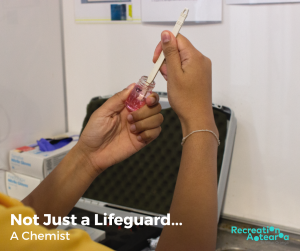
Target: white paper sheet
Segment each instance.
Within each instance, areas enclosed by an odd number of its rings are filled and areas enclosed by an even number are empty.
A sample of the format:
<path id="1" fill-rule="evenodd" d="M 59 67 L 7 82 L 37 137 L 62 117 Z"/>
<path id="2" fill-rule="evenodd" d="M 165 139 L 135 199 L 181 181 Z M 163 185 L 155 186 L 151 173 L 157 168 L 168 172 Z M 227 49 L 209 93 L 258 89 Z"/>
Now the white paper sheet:
<path id="1" fill-rule="evenodd" d="M 140 0 L 75 0 L 75 21 L 78 23 L 140 23 L 141 21 Z"/>
<path id="2" fill-rule="evenodd" d="M 178 17 L 185 7 L 189 8 L 189 14 L 186 20 L 188 22 L 218 22 L 222 21 L 222 0 L 141 0 L 142 22 L 173 22 L 177 21 Z"/>
<path id="3" fill-rule="evenodd" d="M 273 3 L 287 3 L 300 2 L 300 0 L 226 0 L 226 3 L 229 4 L 256 4 Z"/>

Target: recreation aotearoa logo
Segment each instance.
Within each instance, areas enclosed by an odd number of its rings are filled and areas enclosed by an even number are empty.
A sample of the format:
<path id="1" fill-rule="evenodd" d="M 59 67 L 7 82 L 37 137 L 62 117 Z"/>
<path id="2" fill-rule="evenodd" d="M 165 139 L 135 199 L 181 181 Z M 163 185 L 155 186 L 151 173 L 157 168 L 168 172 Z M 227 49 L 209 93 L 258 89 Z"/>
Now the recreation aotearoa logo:
<path id="1" fill-rule="evenodd" d="M 276 241 L 280 240 L 279 238 L 286 240 L 289 240 L 289 235 L 285 235 L 284 233 L 281 233 L 279 228 L 274 228 L 273 226 L 269 227 L 257 228 L 239 228 L 235 226 L 232 226 L 231 229 L 231 233 L 234 234 L 247 234 L 247 240 L 262 241 Z"/>

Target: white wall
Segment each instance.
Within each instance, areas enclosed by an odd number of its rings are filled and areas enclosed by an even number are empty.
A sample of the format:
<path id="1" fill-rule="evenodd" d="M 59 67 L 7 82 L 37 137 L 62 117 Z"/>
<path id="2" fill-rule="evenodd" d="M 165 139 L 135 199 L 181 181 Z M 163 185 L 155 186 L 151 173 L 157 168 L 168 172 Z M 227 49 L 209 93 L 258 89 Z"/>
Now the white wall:
<path id="1" fill-rule="evenodd" d="M 300 120 L 298 114 L 300 103 L 300 34 L 299 30 L 300 20 L 300 4 L 282 4 L 247 6 L 230 6 L 224 4 L 222 24 L 185 25 L 182 30 L 182 34 L 188 37 L 197 48 L 213 60 L 213 99 L 215 103 L 225 105 L 233 109 L 239 122 L 225 205 L 223 215 L 259 222 L 265 222 L 300 231 L 300 202 L 299 198 L 300 184 L 299 180 L 300 174 L 298 153 L 300 138 Z M 152 66 L 152 57 L 154 49 L 160 38 L 160 34 L 163 29 L 172 29 L 169 25 L 131 24 L 74 24 L 74 0 L 63 0 L 68 107 L 68 118 L 70 130 L 79 132 L 85 113 L 86 105 L 93 96 L 113 94 L 148 73 Z M 166 83 L 160 75 L 156 80 L 157 84 L 156 91 L 166 91 Z"/>
<path id="2" fill-rule="evenodd" d="M 59 0 L 44 1 L 40 0 L 10 0 L 8 1 L 0 1 L 0 120 L 0 169 L 8 169 L 8 151 L 12 149 L 36 142 L 39 138 L 49 136 L 65 132 L 64 88 L 63 81 L 62 44 L 60 14 L 60 4 Z"/>

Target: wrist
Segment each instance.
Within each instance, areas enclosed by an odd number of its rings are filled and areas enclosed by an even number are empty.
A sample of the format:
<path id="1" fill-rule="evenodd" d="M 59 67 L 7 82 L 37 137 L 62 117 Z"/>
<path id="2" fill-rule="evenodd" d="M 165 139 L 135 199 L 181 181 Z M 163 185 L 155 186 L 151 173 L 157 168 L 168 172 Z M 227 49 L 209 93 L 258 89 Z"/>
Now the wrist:
<path id="1" fill-rule="evenodd" d="M 190 133 L 196 130 L 210 130 L 214 132 L 217 136 L 219 139 L 219 133 L 215 123 L 213 115 L 209 116 L 204 116 L 200 118 L 182 119 L 180 119 L 182 128 L 182 132 L 184 138 L 186 136 Z"/>
<path id="2" fill-rule="evenodd" d="M 89 179 L 94 180 L 99 174 L 99 173 L 94 166 L 91 160 L 90 155 L 82 145 L 80 142 L 79 140 L 78 143 L 73 147 L 69 153 L 69 157 L 72 158 L 73 161 L 77 163 L 77 166 L 82 172 L 83 170 L 82 174 L 86 175 L 88 180 Z"/>

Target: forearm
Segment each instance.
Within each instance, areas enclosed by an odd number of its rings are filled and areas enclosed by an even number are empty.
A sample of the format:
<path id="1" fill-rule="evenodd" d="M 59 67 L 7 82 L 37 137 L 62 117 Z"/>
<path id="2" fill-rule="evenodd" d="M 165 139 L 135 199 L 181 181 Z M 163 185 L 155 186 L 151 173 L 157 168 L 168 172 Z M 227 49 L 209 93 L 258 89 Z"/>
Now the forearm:
<path id="1" fill-rule="evenodd" d="M 97 175 L 91 168 L 88 160 L 77 144 L 66 156 L 61 162 L 41 183 L 37 188 L 22 201 L 26 205 L 31 207 L 35 210 L 39 220 L 40 226 L 46 219 L 43 214 L 50 214 L 55 217 L 67 215 L 92 182 Z M 53 228 L 57 226 L 49 225 L 45 227 L 49 228 Z"/>
<path id="2" fill-rule="evenodd" d="M 200 132 L 194 134 L 187 139 L 183 147 L 182 157 L 175 190 L 170 212 L 171 222 L 181 222 L 183 226 L 166 226 L 163 231 L 157 250 L 161 251 L 164 250 L 215 250 L 217 227 L 217 142 L 215 138 L 211 133 L 205 132 Z"/>

